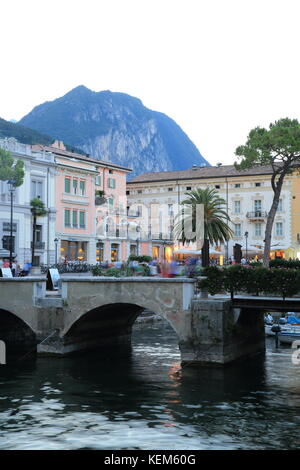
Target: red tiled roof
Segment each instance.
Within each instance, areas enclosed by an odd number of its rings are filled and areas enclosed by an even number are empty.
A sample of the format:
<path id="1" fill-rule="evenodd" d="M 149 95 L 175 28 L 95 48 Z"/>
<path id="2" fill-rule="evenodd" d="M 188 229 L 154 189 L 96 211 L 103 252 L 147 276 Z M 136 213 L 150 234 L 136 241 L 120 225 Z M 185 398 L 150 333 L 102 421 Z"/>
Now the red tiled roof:
<path id="1" fill-rule="evenodd" d="M 188 180 L 195 179 L 220 178 L 229 177 L 257 176 L 262 175 L 272 175 L 272 170 L 271 166 L 259 166 L 245 170 L 238 170 L 232 165 L 221 165 L 223 166 L 212 167 L 214 166 L 197 167 L 184 170 L 161 172 L 146 173 L 138 176 L 127 182 L 128 185 L 138 183 L 166 181 Z"/>
<path id="2" fill-rule="evenodd" d="M 75 158 L 80 160 L 89 162 L 97 164 L 104 166 L 111 167 L 129 172 L 133 171 L 132 170 L 128 168 L 114 163 L 96 159 L 88 156 L 65 150 L 60 149 L 55 147 L 40 145 L 42 144 L 36 144 L 31 146 L 33 149 L 44 150 L 48 152 L 51 152 L 56 155 L 63 156 L 61 157 Z"/>

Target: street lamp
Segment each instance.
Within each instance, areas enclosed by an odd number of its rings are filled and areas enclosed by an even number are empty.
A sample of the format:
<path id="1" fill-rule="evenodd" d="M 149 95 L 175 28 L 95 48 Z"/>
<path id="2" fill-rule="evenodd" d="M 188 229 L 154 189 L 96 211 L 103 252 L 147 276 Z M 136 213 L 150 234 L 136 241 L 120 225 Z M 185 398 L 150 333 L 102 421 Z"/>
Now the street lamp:
<path id="1" fill-rule="evenodd" d="M 58 239 L 56 238 L 54 239 L 55 245 L 55 265 L 57 265 L 57 261 L 58 245 Z"/>
<path id="2" fill-rule="evenodd" d="M 246 261 L 248 258 L 248 247 L 247 245 L 248 241 L 247 243 L 249 233 L 248 232 L 247 230 L 244 235 L 245 236 L 246 244 Z"/>
<path id="3" fill-rule="evenodd" d="M 9 242 L 10 251 L 9 264 L 10 268 L 12 268 L 13 248 L 13 196 L 15 189 L 15 184 L 16 182 L 13 178 L 12 180 L 8 180 L 8 185 L 10 193 L 10 244 Z"/>

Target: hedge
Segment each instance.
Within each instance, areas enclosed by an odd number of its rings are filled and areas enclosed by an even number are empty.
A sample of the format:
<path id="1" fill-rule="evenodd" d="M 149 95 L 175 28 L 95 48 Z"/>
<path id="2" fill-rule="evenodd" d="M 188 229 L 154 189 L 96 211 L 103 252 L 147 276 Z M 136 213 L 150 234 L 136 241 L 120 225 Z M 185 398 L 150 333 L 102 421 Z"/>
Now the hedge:
<path id="1" fill-rule="evenodd" d="M 200 280 L 198 285 L 202 289 L 206 290 L 212 295 L 224 292 L 230 293 L 233 299 L 234 293 L 244 293 L 258 295 L 262 294 L 267 295 L 276 295 L 284 298 L 293 296 L 300 292 L 300 269 L 295 269 L 252 267 L 234 265 L 227 268 L 208 267 L 203 269 L 202 273 L 207 279 Z"/>
<path id="2" fill-rule="evenodd" d="M 292 259 L 288 260 L 284 259 L 273 259 L 275 260 L 270 260 L 269 265 L 270 268 L 281 268 L 296 269 L 300 269 L 300 260 L 298 259 Z"/>

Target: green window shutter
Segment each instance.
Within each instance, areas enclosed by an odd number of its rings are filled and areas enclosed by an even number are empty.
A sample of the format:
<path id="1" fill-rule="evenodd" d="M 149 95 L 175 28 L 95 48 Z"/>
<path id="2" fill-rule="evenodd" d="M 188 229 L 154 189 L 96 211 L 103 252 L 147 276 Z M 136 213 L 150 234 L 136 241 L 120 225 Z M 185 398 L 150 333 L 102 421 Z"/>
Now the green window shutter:
<path id="1" fill-rule="evenodd" d="M 70 193 L 71 183 L 71 182 L 70 178 L 65 178 L 65 193 Z"/>
<path id="2" fill-rule="evenodd" d="M 85 181 L 80 181 L 80 193 L 81 195 L 85 195 Z"/>
<path id="3" fill-rule="evenodd" d="M 116 187 L 116 180 L 113 178 L 109 178 L 109 188 L 115 189 Z"/>
<path id="4" fill-rule="evenodd" d="M 78 190 L 78 180 L 74 179 L 73 182 L 73 193 L 76 194 L 77 194 Z"/>
<path id="5" fill-rule="evenodd" d="M 78 226 L 77 215 L 77 211 L 73 211 L 72 214 L 72 225 L 73 227 L 77 227 Z"/>
<path id="6" fill-rule="evenodd" d="M 70 220 L 70 210 L 65 210 L 64 215 L 65 228 L 66 227 L 70 227 L 71 223 L 70 225 L 71 218 Z"/>
<path id="7" fill-rule="evenodd" d="M 79 212 L 79 222 L 80 228 L 85 228 L 85 212 Z"/>

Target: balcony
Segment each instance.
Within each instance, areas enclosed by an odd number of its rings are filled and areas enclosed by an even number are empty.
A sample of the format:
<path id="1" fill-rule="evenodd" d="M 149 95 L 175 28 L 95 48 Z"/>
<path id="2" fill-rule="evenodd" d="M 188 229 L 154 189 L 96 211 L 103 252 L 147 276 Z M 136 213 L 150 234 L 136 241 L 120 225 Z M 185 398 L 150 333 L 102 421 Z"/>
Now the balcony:
<path id="1" fill-rule="evenodd" d="M 35 249 L 40 250 L 44 250 L 45 248 L 45 242 L 40 242 L 36 241 L 34 245 Z M 32 242 L 31 241 L 31 250 L 33 246 Z"/>
<path id="2" fill-rule="evenodd" d="M 172 240 L 174 239 L 174 234 L 171 232 L 167 233 L 163 233 L 162 232 L 155 234 L 156 233 L 152 233 L 150 238 L 153 240 Z"/>
<path id="3" fill-rule="evenodd" d="M 259 210 L 251 212 L 247 212 L 246 216 L 249 220 L 253 220 L 255 221 L 259 220 L 263 220 L 267 218 L 268 216 L 268 212 L 263 211 Z"/>

